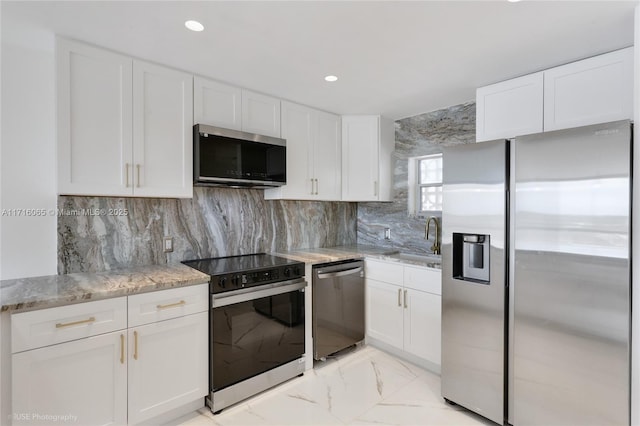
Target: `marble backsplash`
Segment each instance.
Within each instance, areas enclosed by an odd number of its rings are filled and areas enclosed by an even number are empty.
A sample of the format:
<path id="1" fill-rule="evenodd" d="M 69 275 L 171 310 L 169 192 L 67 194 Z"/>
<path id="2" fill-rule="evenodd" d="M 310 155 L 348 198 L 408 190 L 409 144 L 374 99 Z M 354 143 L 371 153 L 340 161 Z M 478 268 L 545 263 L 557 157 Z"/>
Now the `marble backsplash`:
<path id="1" fill-rule="evenodd" d="M 251 189 L 215 188 L 195 187 L 193 199 L 114 198 L 107 197 L 59 196 L 58 207 L 63 214 L 58 217 L 58 270 L 60 274 L 79 272 L 93 272 L 141 265 L 177 263 L 183 260 L 231 255 L 356 244 L 356 203 L 300 201 L 265 201 L 262 190 Z M 173 252 L 163 253 L 163 239 L 166 235 L 173 237 Z"/>
<path id="2" fill-rule="evenodd" d="M 392 203 L 359 203 L 357 217 L 357 243 L 386 247 L 417 254 L 429 254 L 434 241 L 433 227 L 428 241 L 424 239 L 426 217 L 415 216 L 411 217 L 408 212 L 408 158 L 413 157 L 441 153 L 444 146 L 463 144 L 475 142 L 475 102 L 471 102 L 395 121 L 394 184 L 394 197 Z M 391 240 L 384 240 L 384 228 L 391 228 Z M 434 214 L 441 220 L 441 212 Z"/>

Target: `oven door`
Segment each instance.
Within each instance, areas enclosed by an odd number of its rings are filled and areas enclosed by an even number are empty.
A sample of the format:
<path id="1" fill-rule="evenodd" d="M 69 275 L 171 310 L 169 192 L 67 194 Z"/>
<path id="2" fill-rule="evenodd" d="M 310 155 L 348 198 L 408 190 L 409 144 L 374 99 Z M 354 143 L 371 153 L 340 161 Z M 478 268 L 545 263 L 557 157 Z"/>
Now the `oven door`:
<path id="1" fill-rule="evenodd" d="M 211 390 L 215 392 L 262 373 L 285 364 L 301 357 L 305 351 L 304 290 L 307 284 L 303 279 L 276 284 L 226 293 L 212 296 L 211 325 L 211 367 L 210 382 Z"/>

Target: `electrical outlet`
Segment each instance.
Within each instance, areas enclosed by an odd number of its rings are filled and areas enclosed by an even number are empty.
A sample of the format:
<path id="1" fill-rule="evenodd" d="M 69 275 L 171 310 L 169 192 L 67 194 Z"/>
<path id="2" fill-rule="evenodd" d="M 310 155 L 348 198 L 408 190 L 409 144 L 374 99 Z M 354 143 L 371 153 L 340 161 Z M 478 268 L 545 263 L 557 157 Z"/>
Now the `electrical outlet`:
<path id="1" fill-rule="evenodd" d="M 173 238 L 169 236 L 165 236 L 163 240 L 163 249 L 164 253 L 173 252 Z"/>
<path id="2" fill-rule="evenodd" d="M 386 240 L 390 240 L 391 238 L 391 229 L 389 228 L 385 228 L 384 233 L 384 239 Z"/>

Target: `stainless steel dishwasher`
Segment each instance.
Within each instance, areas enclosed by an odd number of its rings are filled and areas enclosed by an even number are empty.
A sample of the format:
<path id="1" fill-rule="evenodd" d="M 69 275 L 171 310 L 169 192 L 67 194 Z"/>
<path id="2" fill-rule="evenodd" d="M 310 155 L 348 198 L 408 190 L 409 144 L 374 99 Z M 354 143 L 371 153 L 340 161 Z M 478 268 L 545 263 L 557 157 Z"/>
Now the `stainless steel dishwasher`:
<path id="1" fill-rule="evenodd" d="M 312 312 L 314 359 L 319 360 L 364 340 L 365 330 L 364 306 L 365 302 L 364 285 L 364 260 L 348 260 L 346 261 L 322 264 L 313 267 L 312 291 L 313 308 Z"/>

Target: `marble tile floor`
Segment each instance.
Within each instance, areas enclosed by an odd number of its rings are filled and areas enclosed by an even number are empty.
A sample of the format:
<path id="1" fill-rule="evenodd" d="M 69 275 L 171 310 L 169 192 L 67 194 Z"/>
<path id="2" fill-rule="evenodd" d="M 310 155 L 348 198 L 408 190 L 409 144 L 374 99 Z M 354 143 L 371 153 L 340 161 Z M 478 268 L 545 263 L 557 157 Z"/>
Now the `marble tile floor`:
<path id="1" fill-rule="evenodd" d="M 180 426 L 293 425 L 449 425 L 455 426 L 496 425 L 491 422 L 456 406 L 447 405 L 440 395 L 440 380 L 439 376 L 370 346 L 365 346 L 319 364 L 312 371 L 225 410 L 215 416 L 206 408 L 183 417 L 171 424 Z"/>

